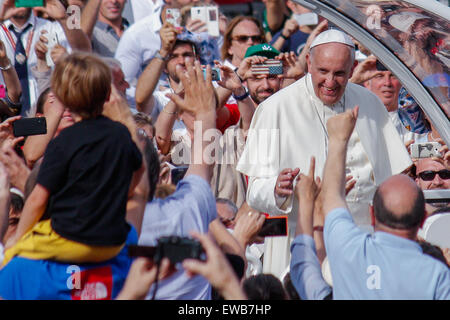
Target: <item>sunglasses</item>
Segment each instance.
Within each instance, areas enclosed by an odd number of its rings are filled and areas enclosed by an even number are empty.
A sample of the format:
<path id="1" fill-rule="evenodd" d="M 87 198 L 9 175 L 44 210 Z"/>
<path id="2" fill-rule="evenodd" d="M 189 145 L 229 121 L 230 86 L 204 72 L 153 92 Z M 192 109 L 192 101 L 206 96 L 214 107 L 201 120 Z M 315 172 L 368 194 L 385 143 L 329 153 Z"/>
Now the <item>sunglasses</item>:
<path id="1" fill-rule="evenodd" d="M 248 41 L 250 39 L 252 39 L 253 42 L 257 42 L 261 43 L 262 41 L 262 36 L 258 35 L 252 36 L 240 35 L 242 36 L 235 36 L 233 39 L 239 42 L 244 43 Z"/>
<path id="2" fill-rule="evenodd" d="M 426 170 L 418 174 L 419 178 L 425 181 L 432 181 L 435 177 L 437 173 L 441 179 L 445 180 L 450 179 L 450 170 L 444 169 L 443 169 L 439 171 Z"/>

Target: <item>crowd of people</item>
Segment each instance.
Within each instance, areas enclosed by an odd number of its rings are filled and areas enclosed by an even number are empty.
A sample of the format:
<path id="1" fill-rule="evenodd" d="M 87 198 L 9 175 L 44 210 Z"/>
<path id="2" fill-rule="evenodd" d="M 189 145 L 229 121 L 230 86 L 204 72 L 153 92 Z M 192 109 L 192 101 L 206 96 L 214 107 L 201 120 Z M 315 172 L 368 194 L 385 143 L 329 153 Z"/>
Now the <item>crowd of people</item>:
<path id="1" fill-rule="evenodd" d="M 450 190 L 450 151 L 443 138 L 394 74 L 350 35 L 329 25 L 328 21 L 291 0 L 264 0 L 265 9 L 262 21 L 253 16 L 226 17 L 212 0 L 47 0 L 43 8 L 16 7 L 14 0 L 4 0 L 0 9 L 0 81 L 4 92 L 0 99 L 0 299 L 168 299 L 172 300 L 405 299 L 450 299 L 450 248 L 426 241 L 421 230 L 427 219 L 448 222 L 450 209 L 448 201 L 427 202 L 424 190 Z M 287 216 L 287 235 L 261 237 L 261 230 L 270 216 Z M 15 136 L 16 124 L 32 118 L 45 118 L 45 131 Z M 193 8 L 219 9 L 214 19 L 219 37 L 208 29 L 210 23 L 192 16 Z M 437 143 L 437 152 L 421 157 L 411 149 L 419 143 Z M 131 16 L 125 17 L 126 3 Z"/>

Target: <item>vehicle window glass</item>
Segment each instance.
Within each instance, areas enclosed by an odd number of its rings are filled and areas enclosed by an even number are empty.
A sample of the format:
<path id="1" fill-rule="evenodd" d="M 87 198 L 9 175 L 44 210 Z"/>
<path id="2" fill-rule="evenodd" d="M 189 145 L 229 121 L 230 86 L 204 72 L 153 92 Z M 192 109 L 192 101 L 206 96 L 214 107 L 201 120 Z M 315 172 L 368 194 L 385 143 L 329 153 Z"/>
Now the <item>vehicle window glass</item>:
<path id="1" fill-rule="evenodd" d="M 428 11 L 404 1 L 349 0 L 322 0 L 321 2 L 332 6 L 349 18 L 361 25 L 379 40 L 405 64 L 425 86 L 446 114 L 450 116 L 449 88 L 450 78 L 449 74 L 450 60 L 450 25 L 449 21 L 432 12 Z"/>

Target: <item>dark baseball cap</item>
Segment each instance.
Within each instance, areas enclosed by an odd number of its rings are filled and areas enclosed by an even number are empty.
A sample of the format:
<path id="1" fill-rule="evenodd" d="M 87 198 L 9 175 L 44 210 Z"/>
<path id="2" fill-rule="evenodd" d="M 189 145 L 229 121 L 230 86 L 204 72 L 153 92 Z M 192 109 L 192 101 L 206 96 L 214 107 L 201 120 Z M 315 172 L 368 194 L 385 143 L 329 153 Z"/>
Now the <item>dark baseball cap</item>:
<path id="1" fill-rule="evenodd" d="M 276 49 L 268 44 L 257 44 L 259 45 L 255 45 L 248 48 L 245 55 L 245 58 L 252 56 L 263 56 L 272 59 L 279 55 L 281 53 Z"/>

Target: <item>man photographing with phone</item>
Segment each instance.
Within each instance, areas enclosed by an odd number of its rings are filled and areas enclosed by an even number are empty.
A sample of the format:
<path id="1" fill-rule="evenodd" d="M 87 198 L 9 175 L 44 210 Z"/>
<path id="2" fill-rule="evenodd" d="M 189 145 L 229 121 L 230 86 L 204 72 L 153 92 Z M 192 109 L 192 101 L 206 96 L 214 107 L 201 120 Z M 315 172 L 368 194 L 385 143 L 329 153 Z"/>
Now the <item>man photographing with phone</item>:
<path id="1" fill-rule="evenodd" d="M 237 171 L 236 167 L 245 145 L 246 136 L 252 120 L 255 110 L 260 103 L 281 89 L 282 81 L 280 70 L 283 74 L 283 68 L 281 60 L 276 60 L 276 67 L 266 64 L 268 60 L 272 61 L 281 53 L 268 44 L 258 44 L 248 48 L 245 54 L 244 59 L 236 71 L 225 65 L 216 64 L 221 71 L 221 79 L 218 83 L 221 87 L 231 91 L 234 98 L 237 102 L 241 118 L 237 124 L 228 128 L 224 133 L 221 139 L 221 144 L 228 147 L 223 149 L 223 159 L 233 159 L 224 163 L 215 163 L 211 185 L 217 198 L 231 199 L 239 208 L 244 203 L 247 191 L 247 180 L 246 176 Z"/>

